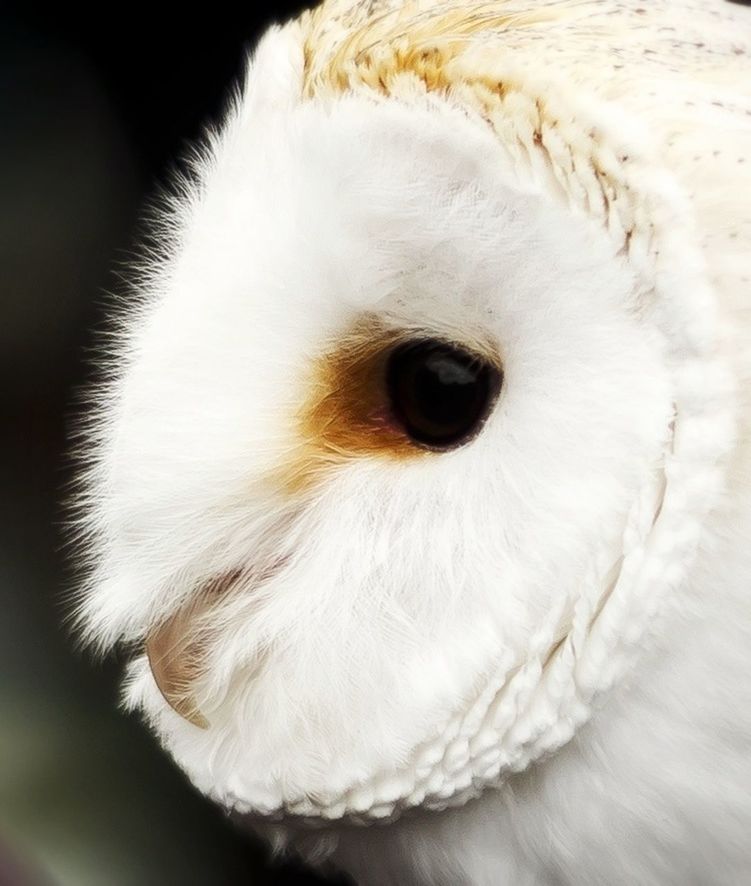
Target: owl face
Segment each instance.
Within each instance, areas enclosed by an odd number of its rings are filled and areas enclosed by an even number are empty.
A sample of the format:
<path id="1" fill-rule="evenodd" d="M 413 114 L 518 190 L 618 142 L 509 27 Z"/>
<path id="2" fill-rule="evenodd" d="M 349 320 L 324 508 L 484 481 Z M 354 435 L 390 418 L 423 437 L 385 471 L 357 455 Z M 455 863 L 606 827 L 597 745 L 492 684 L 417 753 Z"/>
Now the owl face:
<path id="1" fill-rule="evenodd" d="M 297 102 L 292 64 L 271 92 L 249 89 L 198 164 L 198 179 L 165 215 L 170 254 L 148 272 L 142 305 L 130 317 L 107 397 L 101 401 L 96 454 L 88 479 L 95 568 L 84 610 L 90 634 L 107 643 L 123 638 L 139 650 L 128 680 L 129 703 L 142 709 L 163 742 L 200 788 L 227 806 L 258 814 L 391 816 L 399 803 L 436 805 L 480 788 L 497 775 L 508 740 L 524 747 L 522 713 L 550 695 L 540 688 L 546 668 L 575 625 L 590 626 L 621 562 L 630 514 L 659 470 L 670 433 L 674 393 L 663 338 L 652 321 L 650 295 L 604 231 L 527 181 L 488 127 L 443 100 L 424 98 L 411 103 L 355 96 Z"/>

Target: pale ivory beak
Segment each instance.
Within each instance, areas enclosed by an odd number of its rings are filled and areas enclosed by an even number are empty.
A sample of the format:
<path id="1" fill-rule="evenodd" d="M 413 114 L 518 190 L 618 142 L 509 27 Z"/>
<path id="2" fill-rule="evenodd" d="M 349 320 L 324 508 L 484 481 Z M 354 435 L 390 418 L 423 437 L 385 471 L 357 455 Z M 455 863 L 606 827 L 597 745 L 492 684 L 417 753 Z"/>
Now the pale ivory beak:
<path id="1" fill-rule="evenodd" d="M 191 600 L 149 632 L 145 642 L 145 650 L 154 679 L 163 697 L 172 709 L 187 721 L 200 728 L 207 729 L 211 725 L 196 703 L 193 689 L 203 670 L 212 632 L 210 617 L 223 598 L 244 578 L 248 580 L 247 590 L 266 581 L 284 565 L 286 558 L 282 557 L 260 570 L 236 570 L 212 580 Z"/>
<path id="2" fill-rule="evenodd" d="M 150 667 L 156 683 L 166 702 L 184 719 L 202 729 L 208 728 L 209 723 L 198 708 L 192 694 L 192 687 L 200 672 L 204 644 L 195 631 L 196 604 L 189 604 L 181 609 L 149 634 L 146 640 L 145 648 Z M 201 609 L 205 611 L 205 602 Z"/>
<path id="3" fill-rule="evenodd" d="M 163 697 L 173 710 L 186 720 L 204 730 L 210 726 L 209 722 L 199 709 L 194 699 L 193 688 L 201 673 L 210 637 L 210 626 L 208 618 L 212 610 L 236 583 L 242 574 L 239 569 L 208 582 L 201 592 L 152 630 L 146 638 L 145 649 L 150 667 L 156 683 Z"/>

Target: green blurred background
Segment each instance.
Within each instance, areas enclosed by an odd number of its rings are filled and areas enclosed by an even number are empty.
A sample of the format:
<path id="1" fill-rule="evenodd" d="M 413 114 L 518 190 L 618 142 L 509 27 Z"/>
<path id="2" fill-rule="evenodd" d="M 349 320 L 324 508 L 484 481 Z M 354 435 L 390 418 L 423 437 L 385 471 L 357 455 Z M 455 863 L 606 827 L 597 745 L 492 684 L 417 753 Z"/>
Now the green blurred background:
<path id="1" fill-rule="evenodd" d="M 74 572 L 65 549 L 60 503 L 70 466 L 65 457 L 75 419 L 75 392 L 90 373 L 86 364 L 96 340 L 91 331 L 102 322 L 102 291 L 118 289 L 117 275 L 133 249 L 140 207 L 190 140 L 200 135 L 202 124 L 220 115 L 230 82 L 241 72 L 244 53 L 271 19 L 284 19 L 297 8 L 291 3 L 234 10 L 218 4 L 200 10 L 151 8 L 147 14 L 114 4 L 95 11 L 59 4 L 54 11 L 0 4 L 0 392 L 2 415 L 0 472 L 0 885 L 145 886 L 152 884 L 322 883 L 290 866 L 270 866 L 263 849 L 238 833 L 218 810 L 195 794 L 139 722 L 117 711 L 119 661 L 97 663 L 77 649 L 63 626 L 64 600 Z"/>

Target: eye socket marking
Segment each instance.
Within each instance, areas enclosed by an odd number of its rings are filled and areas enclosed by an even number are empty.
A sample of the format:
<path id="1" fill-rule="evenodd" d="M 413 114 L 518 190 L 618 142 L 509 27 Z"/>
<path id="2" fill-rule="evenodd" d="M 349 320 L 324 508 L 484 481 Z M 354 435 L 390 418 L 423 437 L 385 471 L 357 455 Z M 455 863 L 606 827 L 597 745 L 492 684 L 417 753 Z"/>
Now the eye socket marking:
<path id="1" fill-rule="evenodd" d="M 435 451 L 446 451 L 462 445 L 477 436 L 491 411 L 501 389 L 503 372 L 488 360 L 458 345 L 435 339 L 405 341 L 393 349 L 388 358 L 386 376 L 386 386 L 393 414 L 411 441 L 418 446 Z"/>
<path id="2" fill-rule="evenodd" d="M 291 431 L 298 445 L 280 464 L 272 482 L 287 494 L 296 495 L 314 488 L 332 468 L 362 457 L 404 461 L 427 457 L 467 444 L 480 432 L 498 397 L 504 377 L 497 347 L 479 338 L 469 347 L 440 337 L 388 325 L 379 317 L 370 314 L 361 317 L 337 341 L 314 358 L 307 370 L 304 400 L 291 412 Z"/>

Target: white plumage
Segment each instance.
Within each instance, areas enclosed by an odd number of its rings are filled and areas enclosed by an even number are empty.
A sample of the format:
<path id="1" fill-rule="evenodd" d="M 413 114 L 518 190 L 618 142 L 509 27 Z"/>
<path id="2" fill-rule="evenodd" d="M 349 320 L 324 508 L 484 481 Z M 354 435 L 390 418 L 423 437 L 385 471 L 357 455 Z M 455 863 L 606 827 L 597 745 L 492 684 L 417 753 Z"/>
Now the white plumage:
<path id="1" fill-rule="evenodd" d="M 751 870 L 751 447 L 751 311 L 751 11 L 716 0 L 592 0 L 332 3 L 264 36 L 223 128 L 206 140 L 192 183 L 182 183 L 162 215 L 166 254 L 145 268 L 139 304 L 125 304 L 121 348 L 97 407 L 83 506 L 92 567 L 80 612 L 86 635 L 104 647 L 120 641 L 135 645 L 126 694 L 198 787 L 276 842 L 341 866 L 363 884 L 738 884 Z M 503 370 L 502 388 L 477 436 L 445 452 L 417 445 L 388 409 L 383 367 L 398 343 L 426 338 L 454 343 Z"/>

